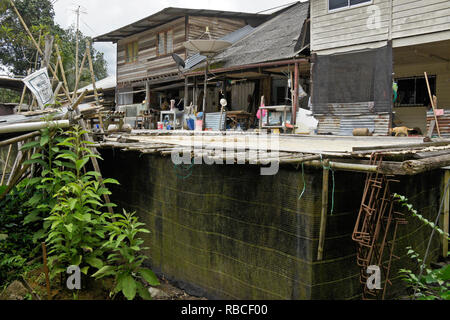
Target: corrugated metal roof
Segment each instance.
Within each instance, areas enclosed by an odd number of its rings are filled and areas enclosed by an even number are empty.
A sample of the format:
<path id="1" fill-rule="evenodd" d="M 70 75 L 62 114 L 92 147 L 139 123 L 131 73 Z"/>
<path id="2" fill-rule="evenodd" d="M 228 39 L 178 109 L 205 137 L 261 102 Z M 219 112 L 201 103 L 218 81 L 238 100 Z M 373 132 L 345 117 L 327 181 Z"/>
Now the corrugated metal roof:
<path id="1" fill-rule="evenodd" d="M 116 75 L 113 75 L 101 80 L 100 80 L 96 82 L 96 88 L 98 89 L 102 89 L 104 90 L 116 88 L 117 83 L 116 82 Z M 84 87 L 78 90 L 78 92 L 82 92 L 86 90 L 91 91 L 93 91 L 93 84 L 91 84 L 89 85 Z"/>
<path id="2" fill-rule="evenodd" d="M 219 39 L 222 40 L 227 41 L 232 43 L 233 44 L 242 39 L 246 36 L 253 32 L 254 28 L 250 25 L 246 25 L 246 26 L 227 35 Z M 185 65 L 185 70 L 188 70 L 192 68 L 202 62 L 206 60 L 206 57 L 197 53 L 190 57 L 185 61 L 186 67 Z"/>
<path id="3" fill-rule="evenodd" d="M 301 49 L 299 45 L 304 27 L 305 23 L 309 16 L 309 2 L 298 2 L 279 13 L 277 12 L 272 18 L 259 26 L 251 33 L 215 57 L 213 62 L 223 62 L 225 68 L 230 67 L 254 64 L 293 58 L 298 54 Z"/>
<path id="4" fill-rule="evenodd" d="M 368 128 L 375 135 L 387 135 L 389 130 L 390 116 L 389 114 L 381 114 L 379 115 L 348 116 L 327 115 L 325 116 L 314 116 L 319 120 L 318 131 L 319 134 L 330 134 L 344 136 L 353 136 L 353 130 L 357 128 Z"/>
<path id="5" fill-rule="evenodd" d="M 225 18 L 237 18 L 254 21 L 263 21 L 270 15 L 239 12 L 226 11 L 199 9 L 190 9 L 169 7 L 159 12 L 133 23 L 100 36 L 94 38 L 94 42 L 116 42 L 121 39 L 128 37 L 134 34 L 139 33 L 154 28 L 181 17 L 190 16 L 207 16 Z"/>
<path id="6" fill-rule="evenodd" d="M 22 90 L 24 86 L 24 84 L 21 78 L 15 78 L 4 76 L 0 76 L 0 88 L 3 88 L 15 90 Z"/>

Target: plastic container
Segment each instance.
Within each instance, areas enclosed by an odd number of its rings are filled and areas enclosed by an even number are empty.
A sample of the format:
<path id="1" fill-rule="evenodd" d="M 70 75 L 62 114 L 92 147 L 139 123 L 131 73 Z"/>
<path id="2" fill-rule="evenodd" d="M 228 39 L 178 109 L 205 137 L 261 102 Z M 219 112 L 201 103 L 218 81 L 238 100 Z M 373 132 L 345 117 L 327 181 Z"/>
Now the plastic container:
<path id="1" fill-rule="evenodd" d="M 190 118 L 188 120 L 187 118 L 187 123 L 189 131 L 190 130 L 195 130 L 195 120 Z"/>
<path id="2" fill-rule="evenodd" d="M 157 129 L 159 130 L 163 130 L 164 126 L 164 123 L 162 122 L 158 122 L 157 125 Z"/>
<path id="3" fill-rule="evenodd" d="M 196 120 L 195 123 L 195 131 L 203 131 L 203 120 Z"/>

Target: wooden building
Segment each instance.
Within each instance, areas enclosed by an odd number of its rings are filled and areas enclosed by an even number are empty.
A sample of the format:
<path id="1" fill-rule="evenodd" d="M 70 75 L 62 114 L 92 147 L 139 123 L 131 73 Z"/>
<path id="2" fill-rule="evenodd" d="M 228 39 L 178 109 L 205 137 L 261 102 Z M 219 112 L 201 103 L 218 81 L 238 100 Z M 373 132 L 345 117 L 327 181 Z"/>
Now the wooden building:
<path id="1" fill-rule="evenodd" d="M 211 38 L 218 39 L 247 25 L 256 26 L 266 19 L 268 15 L 237 12 L 175 8 L 167 8 L 159 12 L 129 25 L 95 38 L 95 42 L 112 42 L 117 43 L 117 86 L 118 90 L 117 105 L 140 103 L 145 100 L 151 105 L 158 105 L 162 102 L 157 98 L 161 95 L 151 95 L 150 92 L 164 85 L 167 90 L 176 89 L 169 98 L 182 98 L 179 91 L 180 83 L 184 79 L 180 73 L 172 57 L 172 53 L 178 54 L 184 61 L 193 54 L 184 48 L 183 43 L 188 40 L 200 38 L 205 32 L 208 26 Z"/>
<path id="2" fill-rule="evenodd" d="M 330 112 L 323 113 L 324 108 L 318 107 L 322 110 L 316 113 L 321 119 L 320 132 L 343 133 L 351 121 L 355 127 L 359 123 L 370 124 L 379 134 L 386 133 L 390 119 L 394 121 L 394 125 L 420 128 L 422 132 L 426 130 L 426 112 L 430 107 L 430 100 L 425 80 L 424 71 L 428 74 L 431 90 L 438 98 L 438 109 L 450 109 L 450 92 L 449 88 L 450 76 L 450 2 L 445 0 L 421 0 L 417 1 L 397 0 L 311 0 L 311 50 L 317 57 L 317 64 L 324 57 L 343 57 L 356 52 L 375 52 L 386 46 L 391 55 L 393 79 L 398 85 L 398 98 L 389 110 L 381 109 L 391 116 L 378 112 L 372 113 L 366 108 L 369 101 L 352 101 L 335 98 L 327 101 Z M 314 87 L 319 89 L 328 81 L 317 74 Z M 343 115 L 350 113 L 353 115 L 353 121 Z M 389 72 L 388 67 L 384 72 Z"/>

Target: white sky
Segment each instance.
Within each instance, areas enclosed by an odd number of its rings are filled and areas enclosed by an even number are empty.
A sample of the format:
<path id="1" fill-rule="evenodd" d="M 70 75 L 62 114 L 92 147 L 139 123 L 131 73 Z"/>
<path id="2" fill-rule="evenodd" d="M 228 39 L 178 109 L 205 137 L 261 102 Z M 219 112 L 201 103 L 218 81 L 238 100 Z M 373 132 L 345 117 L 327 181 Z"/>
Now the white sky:
<path id="1" fill-rule="evenodd" d="M 254 13 L 294 2 L 293 0 L 193 0 L 189 1 L 183 0 L 162 0 L 158 1 L 146 0 L 56 0 L 54 6 L 56 17 L 56 22 L 65 28 L 76 23 L 76 15 L 73 11 L 80 5 L 82 11 L 87 12 L 80 15 L 80 29 L 84 34 L 94 37 L 114 30 L 149 16 L 167 7 L 175 7 L 201 9 L 208 9 L 249 12 Z M 116 49 L 115 44 L 109 43 L 98 43 L 94 45 L 96 49 L 105 53 L 105 57 L 108 63 L 108 71 L 110 75 L 115 74 L 116 64 Z"/>

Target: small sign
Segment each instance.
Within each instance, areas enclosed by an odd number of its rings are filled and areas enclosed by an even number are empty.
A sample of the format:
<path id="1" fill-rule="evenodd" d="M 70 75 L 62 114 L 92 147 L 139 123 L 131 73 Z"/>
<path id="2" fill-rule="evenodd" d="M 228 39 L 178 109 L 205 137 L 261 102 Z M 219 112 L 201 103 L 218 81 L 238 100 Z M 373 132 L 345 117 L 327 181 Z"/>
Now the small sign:
<path id="1" fill-rule="evenodd" d="M 34 95 L 41 109 L 45 108 L 45 105 L 54 103 L 54 98 L 51 83 L 46 68 L 43 68 L 26 77 L 23 81 L 27 87 Z"/>

